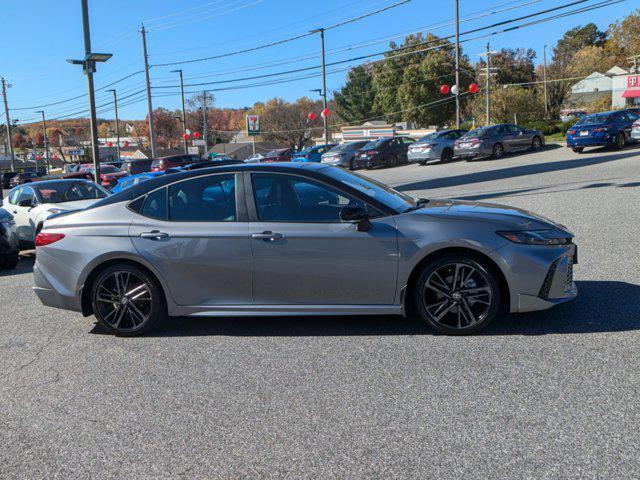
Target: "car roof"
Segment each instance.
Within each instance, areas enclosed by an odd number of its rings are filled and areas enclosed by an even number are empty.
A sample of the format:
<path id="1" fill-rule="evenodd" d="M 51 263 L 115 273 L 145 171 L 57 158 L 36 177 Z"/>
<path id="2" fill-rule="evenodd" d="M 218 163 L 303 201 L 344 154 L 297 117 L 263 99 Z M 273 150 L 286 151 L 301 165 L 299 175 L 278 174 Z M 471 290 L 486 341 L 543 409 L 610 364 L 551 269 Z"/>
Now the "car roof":
<path id="1" fill-rule="evenodd" d="M 242 163 L 230 165 L 215 166 L 208 168 L 173 173 L 156 177 L 117 193 L 97 202 L 93 207 L 97 207 L 105 205 L 129 201 L 139 197 L 150 191 L 181 180 L 203 176 L 215 173 L 233 173 L 245 171 L 252 171 L 269 172 L 318 174 L 321 170 L 333 167 L 319 163 L 305 163 L 277 162 L 267 164 L 255 163 Z"/>

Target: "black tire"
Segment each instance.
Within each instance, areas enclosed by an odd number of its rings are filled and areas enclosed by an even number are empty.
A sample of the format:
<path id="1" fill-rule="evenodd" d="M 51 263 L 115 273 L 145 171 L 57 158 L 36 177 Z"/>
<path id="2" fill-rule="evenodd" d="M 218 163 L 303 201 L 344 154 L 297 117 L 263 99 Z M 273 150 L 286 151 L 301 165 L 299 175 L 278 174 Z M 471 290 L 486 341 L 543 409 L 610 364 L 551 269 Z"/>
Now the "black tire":
<path id="1" fill-rule="evenodd" d="M 442 163 L 446 163 L 452 160 L 454 155 L 454 151 L 449 148 L 445 148 L 442 153 L 441 156 L 440 160 Z"/>
<path id="2" fill-rule="evenodd" d="M 17 267 L 19 260 L 19 255 L 17 254 L 14 256 L 5 258 L 2 260 L 0 260 L 0 268 L 3 268 L 9 270 L 13 270 Z"/>
<path id="3" fill-rule="evenodd" d="M 622 132 L 618 132 L 615 139 L 615 149 L 620 150 L 624 149 L 625 143 L 625 138 L 623 133 Z"/>
<path id="4" fill-rule="evenodd" d="M 532 150 L 536 151 L 541 149 L 543 145 L 542 139 L 538 136 L 534 136 L 532 140 L 532 144 L 531 146 Z"/>
<path id="5" fill-rule="evenodd" d="M 417 163 L 421 166 L 424 166 L 428 163 L 425 161 L 418 161 Z"/>
<path id="6" fill-rule="evenodd" d="M 502 144 L 500 143 L 496 143 L 493 147 L 493 151 L 492 155 L 494 159 L 499 159 L 503 157 L 504 155 L 504 148 Z"/>
<path id="7" fill-rule="evenodd" d="M 572 150 L 574 153 L 578 153 L 578 154 L 583 152 L 584 148 L 582 147 L 573 147 Z"/>
<path id="8" fill-rule="evenodd" d="M 136 265 L 125 262 L 109 266 L 99 273 L 92 285 L 91 296 L 91 301 L 94 314 L 100 325 L 107 331 L 118 336 L 137 336 L 142 335 L 150 330 L 159 322 L 167 319 L 167 312 L 166 301 L 161 287 L 158 281 L 144 270 Z M 143 284 L 148 292 L 148 300 L 144 288 L 140 290 Z M 137 323 L 136 319 L 140 320 L 140 314 L 145 318 Z M 117 295 L 125 290 L 126 295 Z M 118 288 L 113 284 L 118 281 Z M 127 297 L 127 302 L 122 298 Z M 139 314 L 131 306 L 135 307 Z M 137 295 L 142 292 L 142 296 Z"/>
<path id="9" fill-rule="evenodd" d="M 498 313 L 501 301 L 501 293 L 497 276 L 489 266 L 469 255 L 459 254 L 451 254 L 436 259 L 425 266 L 413 287 L 414 306 L 421 319 L 437 332 L 452 335 L 464 335 L 474 333 L 488 326 Z M 458 277 L 454 284 L 456 269 Z M 441 280 L 444 283 L 440 289 Z"/>
<path id="10" fill-rule="evenodd" d="M 399 160 L 397 155 L 394 154 L 390 157 L 392 158 L 391 167 L 397 167 L 399 164 Z"/>

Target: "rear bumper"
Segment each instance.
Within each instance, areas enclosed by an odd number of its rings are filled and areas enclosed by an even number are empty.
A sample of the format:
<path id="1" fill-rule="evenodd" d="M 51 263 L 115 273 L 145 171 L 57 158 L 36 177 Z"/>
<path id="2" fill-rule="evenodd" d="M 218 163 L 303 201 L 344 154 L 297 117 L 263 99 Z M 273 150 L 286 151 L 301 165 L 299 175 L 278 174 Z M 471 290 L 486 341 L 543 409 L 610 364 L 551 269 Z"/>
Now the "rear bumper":
<path id="1" fill-rule="evenodd" d="M 578 147 L 605 146 L 612 145 L 615 141 L 615 136 L 608 134 L 604 136 L 592 137 L 567 137 L 567 147 L 571 148 Z"/>
<path id="2" fill-rule="evenodd" d="M 33 290 L 40 300 L 45 306 L 67 310 L 76 311 L 81 312 L 80 290 L 67 285 L 73 285 L 79 276 L 79 273 L 71 269 L 57 260 L 52 256 L 45 253 L 43 249 L 38 249 L 36 256 L 36 263 L 33 268 L 34 276 L 34 285 Z M 56 271 L 57 275 L 52 275 L 50 271 Z"/>
<path id="3" fill-rule="evenodd" d="M 460 148 L 458 147 L 454 148 L 454 157 L 467 158 L 475 158 L 485 156 L 489 156 L 493 154 L 492 150 L 481 147 L 475 148 Z"/>
<path id="4" fill-rule="evenodd" d="M 424 162 L 432 160 L 440 160 L 440 153 L 431 150 L 427 152 L 417 152 L 415 153 L 409 152 L 407 156 L 409 163 L 413 163 Z"/>

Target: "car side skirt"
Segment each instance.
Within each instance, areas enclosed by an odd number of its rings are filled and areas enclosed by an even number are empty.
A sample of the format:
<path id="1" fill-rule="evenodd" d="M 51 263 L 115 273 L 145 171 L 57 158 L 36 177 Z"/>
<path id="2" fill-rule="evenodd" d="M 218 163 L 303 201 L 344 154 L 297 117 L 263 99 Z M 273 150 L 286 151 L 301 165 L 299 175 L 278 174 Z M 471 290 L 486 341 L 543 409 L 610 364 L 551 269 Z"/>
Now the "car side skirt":
<path id="1" fill-rule="evenodd" d="M 316 315 L 320 316 L 329 315 L 402 315 L 402 309 L 401 305 L 225 305 L 188 307 L 174 305 L 170 306 L 169 315 L 174 316 L 207 317 L 246 316 L 279 316 Z"/>

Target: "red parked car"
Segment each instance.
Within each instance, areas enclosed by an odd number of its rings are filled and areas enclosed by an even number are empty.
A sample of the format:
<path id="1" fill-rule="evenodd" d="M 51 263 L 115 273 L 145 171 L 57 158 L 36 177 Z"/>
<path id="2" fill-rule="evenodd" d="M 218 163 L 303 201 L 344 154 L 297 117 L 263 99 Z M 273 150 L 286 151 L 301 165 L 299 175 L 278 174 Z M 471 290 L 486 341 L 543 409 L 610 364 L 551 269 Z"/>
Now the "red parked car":
<path id="1" fill-rule="evenodd" d="M 170 168 L 179 167 L 190 164 L 196 163 L 201 161 L 199 155 L 191 154 L 193 155 L 175 155 L 163 157 L 156 159 L 154 159 L 151 165 L 151 171 L 162 171 L 166 170 Z"/>
<path id="2" fill-rule="evenodd" d="M 267 153 L 259 162 L 290 162 L 295 152 L 294 148 L 289 148 L 287 149 L 279 149 L 273 150 Z"/>
<path id="3" fill-rule="evenodd" d="M 112 165 L 100 165 L 100 184 L 106 188 L 111 188 L 116 185 L 117 181 L 121 178 L 128 175 L 127 172 L 118 169 Z M 92 164 L 80 164 L 78 171 L 72 172 L 62 175 L 62 178 L 82 178 L 94 181 L 94 169 Z"/>

